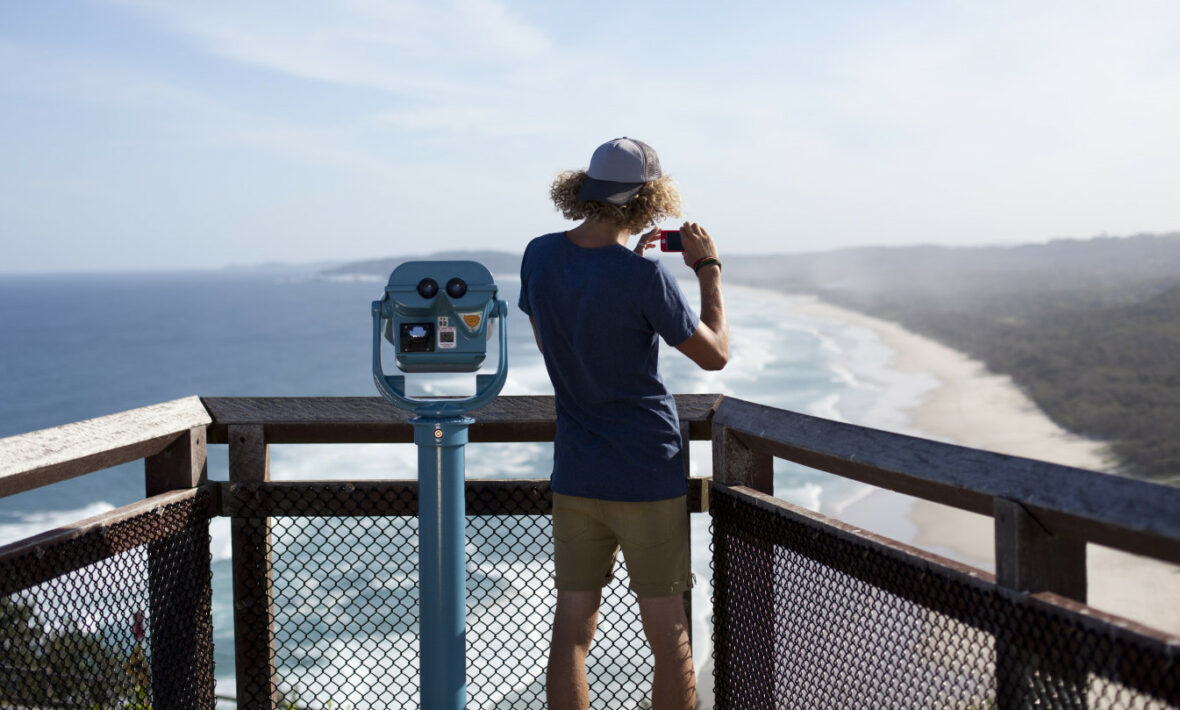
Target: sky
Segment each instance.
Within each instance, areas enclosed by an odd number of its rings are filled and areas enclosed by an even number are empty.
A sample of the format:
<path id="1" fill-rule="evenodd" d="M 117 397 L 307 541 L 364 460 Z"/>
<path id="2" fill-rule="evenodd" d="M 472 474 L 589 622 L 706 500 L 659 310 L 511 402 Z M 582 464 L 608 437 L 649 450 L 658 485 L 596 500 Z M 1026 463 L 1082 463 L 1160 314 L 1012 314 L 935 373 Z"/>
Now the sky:
<path id="1" fill-rule="evenodd" d="M 452 249 L 521 250 L 533 236 L 569 227 L 548 201 L 548 185 L 561 170 L 585 168 L 596 145 L 624 134 L 651 144 L 684 195 L 685 217 L 706 226 L 724 254 L 817 251 L 862 245 L 1006 244 L 1180 230 L 1180 2 L 1137 0 L 879 0 L 561 3 L 548 0 L 306 0 L 0 0 L 0 272 L 144 270 L 416 256 Z"/>

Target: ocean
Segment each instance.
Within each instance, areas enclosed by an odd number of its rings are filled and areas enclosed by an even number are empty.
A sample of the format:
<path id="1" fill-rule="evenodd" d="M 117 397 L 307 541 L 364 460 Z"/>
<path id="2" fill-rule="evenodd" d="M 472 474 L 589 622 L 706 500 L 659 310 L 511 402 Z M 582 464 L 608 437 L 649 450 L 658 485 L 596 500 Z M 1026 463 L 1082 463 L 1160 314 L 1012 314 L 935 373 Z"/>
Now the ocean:
<path id="1" fill-rule="evenodd" d="M 381 297 L 384 279 L 329 279 L 307 271 L 272 271 L 0 276 L 0 438 L 187 396 L 375 396 L 370 369 L 371 335 L 370 302 Z M 662 349 L 661 370 L 671 392 L 720 393 L 776 407 L 910 434 L 906 412 L 938 384 L 931 376 L 892 369 L 893 352 L 870 329 L 799 313 L 799 297 L 726 284 L 725 294 L 731 325 L 731 361 L 722 372 L 704 372 L 671 347 Z M 143 494 L 143 464 L 133 463 L 0 500 L 0 545 L 138 500 Z M 275 480 L 323 479 L 336 470 L 349 478 L 390 478 L 417 466 L 412 445 L 273 445 L 270 469 Z M 871 492 L 868 487 L 786 462 L 776 462 L 775 495 L 825 514 L 840 515 Z M 517 275 L 499 274 L 500 297 L 509 303 L 509 374 L 503 395 L 551 394 L 551 388 L 525 316 L 516 307 Z M 228 518 L 213 523 L 215 649 L 220 693 L 233 694 L 232 612 Z M 469 447 L 466 458 L 468 478 L 548 477 L 553 449 L 547 444 L 483 444 Z M 693 621 L 698 665 L 709 655 L 709 545 L 707 516 L 694 516 L 695 617 Z M 905 541 L 914 531 L 896 502 L 853 522 Z M 454 377 L 414 383 L 423 393 L 451 393 L 469 383 Z M 695 442 L 691 450 L 693 476 L 710 475 L 709 442 Z M 227 480 L 227 447 L 210 447 L 209 474 L 212 480 Z M 696 302 L 695 282 L 682 283 L 690 301 Z"/>

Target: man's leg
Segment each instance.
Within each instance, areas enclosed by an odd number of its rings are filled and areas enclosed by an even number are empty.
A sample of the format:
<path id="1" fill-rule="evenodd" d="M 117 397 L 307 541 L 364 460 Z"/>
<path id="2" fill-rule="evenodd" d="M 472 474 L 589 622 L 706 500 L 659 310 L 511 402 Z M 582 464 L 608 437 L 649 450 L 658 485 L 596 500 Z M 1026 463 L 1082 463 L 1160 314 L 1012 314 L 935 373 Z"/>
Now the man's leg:
<path id="1" fill-rule="evenodd" d="M 644 630 L 654 657 L 654 671 L 652 693 L 652 710 L 692 710 L 696 703 L 695 674 L 686 616 L 684 610 L 682 593 L 664 596 L 638 598 Z"/>
<path id="2" fill-rule="evenodd" d="M 585 661 L 595 633 L 601 596 L 601 591 L 559 591 L 556 605 L 547 674 L 547 697 L 549 710 L 588 710 L 589 703 Z"/>

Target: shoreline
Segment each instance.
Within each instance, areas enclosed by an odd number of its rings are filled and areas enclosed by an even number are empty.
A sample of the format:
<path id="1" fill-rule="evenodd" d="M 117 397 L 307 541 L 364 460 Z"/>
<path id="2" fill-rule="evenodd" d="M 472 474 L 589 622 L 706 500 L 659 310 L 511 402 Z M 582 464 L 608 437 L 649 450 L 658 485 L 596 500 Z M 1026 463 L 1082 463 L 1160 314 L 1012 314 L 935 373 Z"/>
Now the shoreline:
<path id="1" fill-rule="evenodd" d="M 980 362 L 927 337 L 916 334 L 895 323 L 836 306 L 812 296 L 791 295 L 794 311 L 803 316 L 844 323 L 872 331 L 894 354 L 890 365 L 899 372 L 929 374 L 939 383 L 904 413 L 907 420 L 904 432 L 964 446 L 1109 473 L 1118 465 L 1103 443 L 1069 433 L 1051 421 L 1008 377 L 992 373 Z M 909 527 L 915 531 L 909 539 L 898 540 L 989 572 L 995 569 L 992 518 L 883 490 L 877 489 L 845 511 L 854 523 L 878 532 L 884 524 L 893 529 Z M 1180 567 L 1098 546 L 1087 545 L 1088 605 L 1174 635 L 1180 635 Z M 881 523 L 882 513 L 893 517 L 903 512 L 906 525 L 895 519 Z"/>

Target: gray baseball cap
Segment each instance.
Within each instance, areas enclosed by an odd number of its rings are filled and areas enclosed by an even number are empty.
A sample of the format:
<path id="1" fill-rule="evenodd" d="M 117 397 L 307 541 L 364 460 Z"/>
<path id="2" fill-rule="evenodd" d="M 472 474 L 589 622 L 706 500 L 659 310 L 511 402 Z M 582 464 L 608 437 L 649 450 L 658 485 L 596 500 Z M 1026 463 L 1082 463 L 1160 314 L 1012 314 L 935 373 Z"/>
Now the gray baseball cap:
<path id="1" fill-rule="evenodd" d="M 604 143 L 595 150 L 587 172 L 588 176 L 578 194 L 578 200 L 604 202 L 616 205 L 624 205 L 638 193 L 645 183 L 658 179 L 662 174 L 657 154 L 650 146 L 640 141 L 624 137 Z"/>

